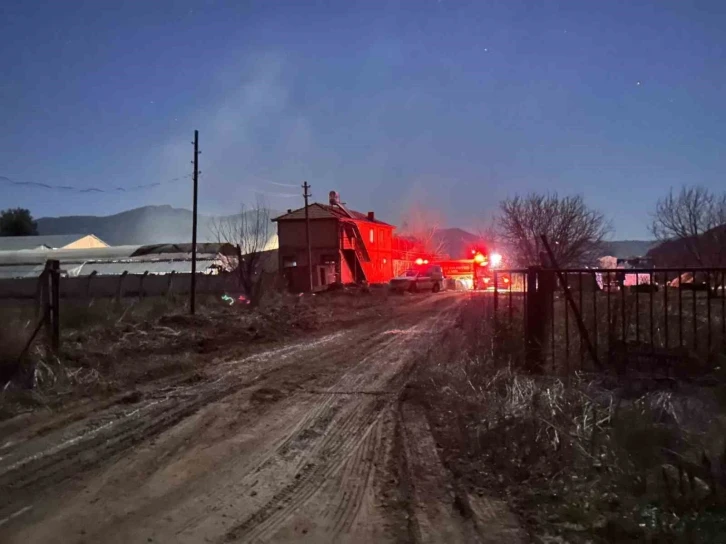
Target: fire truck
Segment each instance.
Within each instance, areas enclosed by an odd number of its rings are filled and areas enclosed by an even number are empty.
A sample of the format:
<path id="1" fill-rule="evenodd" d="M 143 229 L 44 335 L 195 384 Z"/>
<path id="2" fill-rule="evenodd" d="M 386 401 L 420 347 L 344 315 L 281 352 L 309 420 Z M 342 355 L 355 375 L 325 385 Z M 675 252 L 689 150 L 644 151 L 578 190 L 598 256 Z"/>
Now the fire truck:
<path id="1" fill-rule="evenodd" d="M 494 272 L 502 268 L 502 256 L 498 253 L 488 251 L 484 248 L 476 247 L 471 249 L 470 257 L 465 259 L 440 261 L 435 261 L 442 269 L 445 277 L 459 284 L 466 289 L 481 290 L 494 289 L 495 285 Z M 500 271 L 496 276 L 496 288 L 501 289 L 509 289 L 511 282 L 510 275 Z"/>

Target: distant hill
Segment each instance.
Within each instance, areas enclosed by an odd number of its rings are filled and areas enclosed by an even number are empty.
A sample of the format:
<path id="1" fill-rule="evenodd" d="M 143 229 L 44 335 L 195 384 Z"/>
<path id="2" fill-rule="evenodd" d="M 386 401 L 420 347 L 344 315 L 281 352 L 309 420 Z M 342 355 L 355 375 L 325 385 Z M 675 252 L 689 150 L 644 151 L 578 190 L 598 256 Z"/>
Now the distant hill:
<path id="1" fill-rule="evenodd" d="M 658 245 L 658 242 L 654 241 L 624 240 L 626 241 L 612 241 L 604 242 L 602 252 L 603 256 L 613 256 L 617 258 L 639 257 L 644 256 L 653 248 Z"/>
<path id="2" fill-rule="evenodd" d="M 453 259 L 466 258 L 468 252 L 471 247 L 481 242 L 480 237 L 476 235 L 459 228 L 447 228 L 439 229 L 434 235 L 435 243 L 441 246 L 442 253 L 448 254 Z"/>
<path id="3" fill-rule="evenodd" d="M 449 228 L 438 231 L 435 237 L 441 243 L 444 253 L 448 253 L 453 258 L 465 258 L 470 248 L 478 243 L 487 242 L 476 235 L 467 231 L 457 228 Z M 653 248 L 657 246 L 657 242 L 651 241 L 626 240 L 622 241 L 609 241 L 603 244 L 602 255 L 613 256 L 619 258 L 623 258 L 639 256 L 644 256 Z M 499 246 L 499 251 L 506 252 L 506 248 Z"/>
<path id="4" fill-rule="evenodd" d="M 146 206 L 107 216 L 79 216 L 45 217 L 37 220 L 39 235 L 74 234 L 93 234 L 110 245 L 140 245 L 162 243 L 182 243 L 191 241 L 192 214 L 190 210 L 161 205 L 162 206 Z M 435 236 L 443 251 L 454 259 L 465 258 L 470 248 L 483 240 L 477 235 L 459 228 L 445 228 L 438 231 Z M 614 241 L 606 243 L 603 254 L 622 258 L 644 255 L 657 244 L 650 241 Z M 213 223 L 224 218 L 200 215 L 198 223 L 198 242 L 217 242 L 213 232 Z M 281 215 L 278 211 L 270 210 L 270 217 Z M 276 232 L 276 228 L 271 224 L 271 234 Z"/>
<path id="5" fill-rule="evenodd" d="M 141 245 L 159 243 L 182 243 L 191 241 L 192 223 L 192 212 L 186 209 L 174 208 L 168 205 L 146 206 L 107 216 L 79 216 L 45 217 L 37 220 L 39 235 L 71 234 L 78 233 L 95 235 L 110 245 Z M 213 232 L 213 223 L 224 218 L 200 215 L 198 219 L 198 242 L 217 242 Z M 271 210 L 269 216 L 274 217 L 280 214 Z M 276 229 L 271 225 L 270 232 L 275 233 Z"/>
<path id="6" fill-rule="evenodd" d="M 700 240 L 692 237 L 685 240 L 671 240 L 655 245 L 648 253 L 648 257 L 652 259 L 656 266 L 671 267 L 684 267 L 715 266 L 722 265 L 726 260 L 726 225 L 709 230 L 709 231 L 701 235 Z M 700 263 L 694 258 L 688 248 L 689 243 L 697 246 L 704 257 L 704 262 Z M 699 241 L 694 244 L 694 239 Z"/>

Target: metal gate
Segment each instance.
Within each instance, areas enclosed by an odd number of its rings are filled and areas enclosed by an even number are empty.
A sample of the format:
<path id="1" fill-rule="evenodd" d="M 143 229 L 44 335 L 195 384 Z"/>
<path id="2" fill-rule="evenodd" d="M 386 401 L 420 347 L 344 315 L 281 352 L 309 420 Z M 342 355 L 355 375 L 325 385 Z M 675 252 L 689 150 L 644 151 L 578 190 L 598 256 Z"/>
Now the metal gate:
<path id="1" fill-rule="evenodd" d="M 662 370 L 670 370 L 676 360 L 693 365 L 714 364 L 719 356 L 726 355 L 726 298 L 724 294 L 726 268 L 652 269 L 557 269 L 532 268 L 515 270 L 500 270 L 495 274 L 494 283 L 483 295 L 491 304 L 497 331 L 521 329 L 524 363 L 536 369 L 567 373 L 578 370 L 586 371 L 628 365 L 645 366 L 660 365 Z M 499 278 L 505 275 L 512 279 L 505 285 Z"/>

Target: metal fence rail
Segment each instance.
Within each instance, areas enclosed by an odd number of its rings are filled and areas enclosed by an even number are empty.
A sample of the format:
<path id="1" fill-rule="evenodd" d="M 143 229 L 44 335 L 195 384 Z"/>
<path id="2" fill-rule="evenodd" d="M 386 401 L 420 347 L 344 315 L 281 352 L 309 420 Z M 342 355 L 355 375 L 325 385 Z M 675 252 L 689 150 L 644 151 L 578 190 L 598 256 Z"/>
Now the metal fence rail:
<path id="1" fill-rule="evenodd" d="M 726 354 L 726 299 L 724 292 L 726 268 L 620 269 L 533 269 L 501 270 L 494 275 L 494 285 L 481 294 L 493 310 L 493 318 L 500 331 L 521 335 L 524 357 L 548 370 L 567 372 L 607 366 L 667 364 L 674 357 L 690 361 L 694 364 L 713 363 L 719 355 Z"/>

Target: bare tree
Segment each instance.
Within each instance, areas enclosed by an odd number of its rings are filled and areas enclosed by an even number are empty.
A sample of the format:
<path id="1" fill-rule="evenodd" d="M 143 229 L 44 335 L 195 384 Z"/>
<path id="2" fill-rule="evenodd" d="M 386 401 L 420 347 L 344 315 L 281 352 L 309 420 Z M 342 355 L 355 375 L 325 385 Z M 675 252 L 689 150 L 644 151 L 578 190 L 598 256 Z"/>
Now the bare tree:
<path id="1" fill-rule="evenodd" d="M 658 201 L 651 226 L 651 232 L 659 242 L 678 241 L 694 261 L 701 266 L 716 266 L 726 263 L 726 193 L 718 195 L 701 186 L 689 187 L 684 186 L 677 194 L 671 189 L 668 196 Z"/>
<path id="2" fill-rule="evenodd" d="M 254 207 L 249 209 L 242 205 L 240 213 L 213 221 L 211 228 L 213 235 L 219 243 L 227 243 L 237 246 L 241 261 L 237 263 L 237 272 L 240 285 L 252 305 L 258 305 L 264 293 L 264 252 L 269 249 L 271 237 L 271 226 L 270 213 L 263 200 L 258 199 Z"/>
<path id="3" fill-rule="evenodd" d="M 474 231 L 475 234 L 478 239 L 478 243 L 492 250 L 500 251 L 505 248 L 500 247 L 503 243 L 501 239 L 501 234 L 497 225 L 496 217 L 491 219 L 491 220 L 485 223 L 480 223 Z"/>
<path id="4" fill-rule="evenodd" d="M 597 252 L 610 228 L 603 214 L 587 207 L 581 196 L 560 197 L 555 193 L 545 195 L 532 193 L 525 197 L 517 196 L 501 202 L 497 228 L 500 240 L 513 255 L 514 259 L 519 266 L 531 266 L 541 264 L 541 254 L 545 250 L 539 236 L 546 235 L 554 253 L 558 265 L 562 267 L 590 264 L 597 256 Z"/>
<path id="5" fill-rule="evenodd" d="M 428 208 L 420 202 L 416 201 L 409 205 L 407 209 L 401 214 L 401 226 L 400 231 L 401 235 L 405 236 L 415 241 L 418 251 L 433 255 L 440 255 L 444 250 L 444 242 L 438 234 L 443 224 L 443 218 L 436 210 Z"/>

